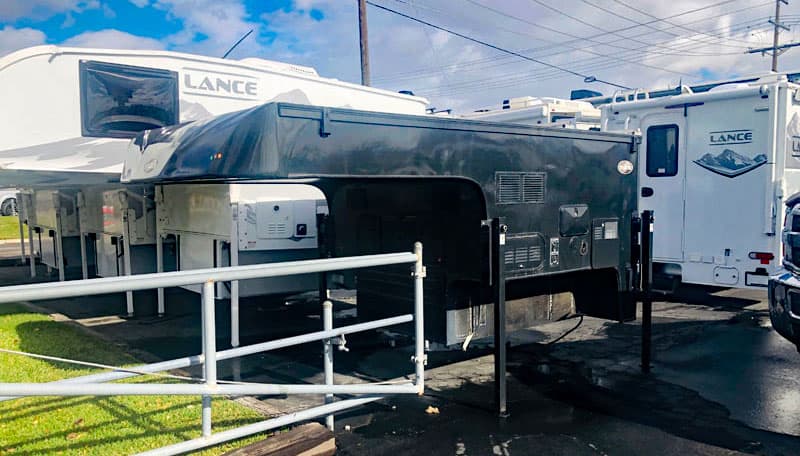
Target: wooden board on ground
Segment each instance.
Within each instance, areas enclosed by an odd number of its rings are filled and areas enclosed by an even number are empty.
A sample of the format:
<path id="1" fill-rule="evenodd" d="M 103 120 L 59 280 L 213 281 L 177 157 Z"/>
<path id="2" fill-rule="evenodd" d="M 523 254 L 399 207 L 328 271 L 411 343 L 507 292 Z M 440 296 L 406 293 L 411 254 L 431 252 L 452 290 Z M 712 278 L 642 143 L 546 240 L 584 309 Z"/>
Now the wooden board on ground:
<path id="1" fill-rule="evenodd" d="M 335 439 L 333 433 L 319 423 L 309 423 L 293 428 L 288 431 L 274 434 L 263 440 L 235 450 L 225 453 L 224 456 L 332 456 L 336 453 Z"/>

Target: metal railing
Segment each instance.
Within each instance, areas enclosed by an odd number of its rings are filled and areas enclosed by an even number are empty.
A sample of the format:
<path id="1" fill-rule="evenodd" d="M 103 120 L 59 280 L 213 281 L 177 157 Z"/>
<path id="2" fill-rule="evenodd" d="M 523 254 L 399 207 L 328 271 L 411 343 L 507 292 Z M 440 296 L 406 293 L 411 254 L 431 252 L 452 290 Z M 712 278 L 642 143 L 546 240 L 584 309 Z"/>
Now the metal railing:
<path id="1" fill-rule="evenodd" d="M 180 286 L 202 283 L 201 310 L 202 354 L 132 367 L 109 366 L 114 371 L 44 383 L 0 383 L 0 401 L 30 396 L 186 395 L 202 395 L 202 437 L 140 453 L 148 455 L 174 455 L 207 447 L 302 421 L 324 417 L 329 428 L 333 429 L 333 414 L 377 400 L 387 394 L 422 394 L 424 390 L 424 372 L 426 357 L 424 352 L 423 283 L 425 269 L 422 264 L 422 243 L 415 243 L 413 252 L 324 259 L 147 274 L 63 282 L 55 286 L 49 283 L 0 287 L 0 304 L 30 300 L 40 300 Z M 317 273 L 391 265 L 413 264 L 412 279 L 414 283 L 414 313 L 336 328 L 333 327 L 333 306 L 329 300 L 322 303 L 323 330 L 217 352 L 214 295 L 215 282 Z M 402 383 L 333 384 L 333 341 L 346 335 L 414 321 L 415 346 L 412 361 L 415 366 L 415 380 Z M 323 341 L 324 384 L 273 384 L 226 382 L 217 378 L 217 362 L 316 341 Z M 289 394 L 325 394 L 325 405 L 315 407 L 217 433 L 212 433 L 211 418 L 211 396 L 282 395 Z M 205 367 L 202 383 L 190 384 L 168 383 L 106 383 L 112 381 L 198 365 Z M 358 396 L 334 402 L 334 394 Z"/>

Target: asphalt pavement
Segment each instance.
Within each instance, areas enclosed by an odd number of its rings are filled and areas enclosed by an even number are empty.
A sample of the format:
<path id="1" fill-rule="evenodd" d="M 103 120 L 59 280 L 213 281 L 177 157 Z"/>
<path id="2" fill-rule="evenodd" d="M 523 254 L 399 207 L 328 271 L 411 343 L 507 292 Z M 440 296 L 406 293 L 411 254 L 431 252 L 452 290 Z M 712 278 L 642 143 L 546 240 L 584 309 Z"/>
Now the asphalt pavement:
<path id="1" fill-rule="evenodd" d="M 578 318 L 550 323 L 513 334 L 509 363 L 509 417 L 498 418 L 493 406 L 492 359 L 489 349 L 476 344 L 467 351 L 430 352 L 425 395 L 390 398 L 336 417 L 337 454 L 346 455 L 529 455 L 605 455 L 720 455 L 735 454 L 800 455 L 800 354 L 770 328 L 764 291 L 683 287 L 674 295 L 654 303 L 653 370 L 647 376 L 639 371 L 640 322 L 618 323 L 587 318 L 565 337 L 551 343 L 578 324 Z M 167 317 L 154 316 L 154 292 L 136 294 L 137 316 L 131 319 L 119 317 L 124 311 L 124 295 L 96 296 L 34 303 L 35 308 L 82 327 L 107 340 L 125 346 L 146 362 L 197 353 L 200 347 L 198 296 L 182 289 L 168 290 Z M 337 382 L 402 378 L 414 370 L 408 361 L 412 348 L 403 341 L 373 333 L 348 338 L 349 352 L 335 352 Z M 246 344 L 320 329 L 319 304 L 310 298 L 290 300 L 247 299 L 242 302 L 242 342 Z M 318 343 L 220 364 L 220 376 L 252 381 L 313 382 L 321 381 L 321 352 Z M 319 403 L 322 397 L 241 398 L 266 415 L 274 415 Z M 30 282 L 26 267 L 0 266 L 0 284 Z M 356 305 L 344 294 L 336 301 L 336 325 L 351 323 Z M 218 302 L 219 349 L 227 347 L 227 302 Z M 40 265 L 37 281 L 50 280 Z M 36 334 L 21 332 L 22 341 Z"/>

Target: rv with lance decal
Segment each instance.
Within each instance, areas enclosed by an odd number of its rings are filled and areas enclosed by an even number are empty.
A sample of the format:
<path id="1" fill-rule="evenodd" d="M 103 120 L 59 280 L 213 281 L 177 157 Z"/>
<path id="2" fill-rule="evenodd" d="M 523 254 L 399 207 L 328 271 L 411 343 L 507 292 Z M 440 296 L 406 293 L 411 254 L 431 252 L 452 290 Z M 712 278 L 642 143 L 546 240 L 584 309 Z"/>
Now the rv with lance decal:
<path id="1" fill-rule="evenodd" d="M 638 90 L 632 94 L 620 93 L 599 102 L 602 113 L 601 129 L 605 131 L 637 133 L 641 135 L 639 170 L 639 210 L 654 210 L 654 276 L 669 290 L 681 282 L 731 287 L 767 287 L 768 277 L 780 269 L 783 250 L 780 233 L 784 199 L 800 189 L 800 87 L 782 74 L 771 74 L 743 83 L 720 84 L 698 93 L 684 86 L 673 95 L 650 96 L 649 92 Z"/>

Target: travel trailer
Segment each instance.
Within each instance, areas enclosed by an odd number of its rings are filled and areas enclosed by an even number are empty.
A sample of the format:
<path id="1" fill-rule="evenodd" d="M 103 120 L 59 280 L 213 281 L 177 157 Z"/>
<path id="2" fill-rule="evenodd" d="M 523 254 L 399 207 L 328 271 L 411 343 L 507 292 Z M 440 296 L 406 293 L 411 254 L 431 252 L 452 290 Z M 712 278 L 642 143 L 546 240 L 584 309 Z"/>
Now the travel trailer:
<path id="1" fill-rule="evenodd" d="M 209 181 L 234 182 L 242 187 L 261 184 L 263 179 L 309 183 L 325 193 L 330 217 L 323 248 L 329 256 L 343 256 L 396 252 L 419 240 L 425 247 L 425 334 L 432 342 L 449 346 L 491 336 L 493 312 L 490 271 L 498 271 L 491 261 L 502 261 L 506 272 L 496 280 L 509 281 L 508 308 L 517 317 L 509 328 L 529 327 L 534 304 L 529 297 L 560 291 L 573 291 L 578 312 L 614 320 L 635 319 L 635 303 L 631 298 L 637 269 L 634 258 L 637 176 L 633 172 L 637 158 L 635 138 L 630 135 L 485 122 L 430 116 L 413 116 L 281 103 L 272 103 L 181 126 L 148 131 L 137 136 L 127 152 L 122 181 L 132 184 L 159 183 L 166 188 L 175 184 Z M 370 318 L 397 314 L 412 305 L 405 292 L 409 271 L 403 266 L 357 271 L 358 317 Z M 507 229 L 493 229 L 499 241 L 490 241 L 486 221 L 504 216 Z M 255 209 L 254 218 L 269 216 L 268 206 Z M 490 245 L 502 245 L 505 252 L 490 256 Z"/>
<path id="2" fill-rule="evenodd" d="M 600 110 L 588 102 L 575 100 L 568 100 L 546 97 L 533 97 L 527 96 L 504 100 L 499 108 L 485 108 L 461 115 L 464 119 L 484 120 L 488 121 L 518 123 L 530 125 L 547 126 L 566 128 L 574 128 L 584 130 L 599 129 L 600 121 Z"/>
<path id="3" fill-rule="evenodd" d="M 672 288 L 681 282 L 730 287 L 766 287 L 769 275 L 778 269 L 782 256 L 780 232 L 784 198 L 800 190 L 800 87 L 781 74 L 772 74 L 747 83 L 721 84 L 697 94 L 690 87 L 682 87 L 677 94 L 652 98 L 646 91 L 612 96 L 609 103 L 602 106 L 602 131 L 641 133 L 639 171 L 639 210 L 654 210 L 654 275 L 662 280 L 663 287 Z"/>
<path id="4" fill-rule="evenodd" d="M 101 276 L 161 270 L 164 262 L 175 263 L 169 258 L 152 259 L 171 249 L 156 249 L 163 239 L 158 236 L 156 190 L 152 184 L 131 189 L 119 182 L 124 153 L 131 138 L 143 130 L 180 124 L 252 107 L 271 100 L 290 101 L 312 105 L 353 107 L 364 110 L 424 115 L 427 101 L 423 98 L 371 88 L 321 77 L 312 68 L 253 58 L 229 60 L 164 51 L 108 50 L 38 46 L 0 57 L 0 158 L 0 187 L 16 186 L 33 195 L 39 192 L 57 192 L 65 197 L 59 200 L 75 210 L 57 211 L 52 201 L 30 198 L 25 201 L 34 206 L 22 212 L 37 216 L 21 218 L 31 232 L 38 229 L 46 235 L 40 247 L 31 240 L 28 254 L 31 264 L 38 259 L 59 272 L 61 280 L 68 276 L 66 268 L 74 266 L 86 277 L 91 270 Z M 204 262 L 182 261 L 181 267 L 211 267 L 215 246 L 206 233 L 182 226 L 181 241 L 203 251 Z M 293 200 L 298 187 L 262 186 L 254 201 Z M 166 191 L 165 196 L 185 199 L 166 202 L 166 207 L 181 208 L 198 199 L 190 193 Z M 316 218 L 316 205 L 299 204 L 296 210 L 309 212 L 297 218 Z M 311 233 L 301 248 L 308 257 L 317 256 Z M 180 221 L 168 212 L 164 217 L 174 224 Z M 53 226 L 37 225 L 37 220 L 50 220 Z M 258 244 L 272 251 L 277 243 Z M 163 293 L 160 293 L 159 312 L 164 310 Z M 310 192 L 304 191 L 298 197 L 305 200 Z M 130 298 L 127 312 L 134 312 Z M 239 298 L 233 292 L 232 305 Z M 86 244 L 81 256 L 80 243 Z M 46 242 L 52 232 L 53 242 Z"/>

